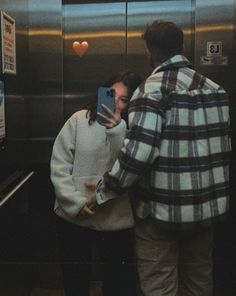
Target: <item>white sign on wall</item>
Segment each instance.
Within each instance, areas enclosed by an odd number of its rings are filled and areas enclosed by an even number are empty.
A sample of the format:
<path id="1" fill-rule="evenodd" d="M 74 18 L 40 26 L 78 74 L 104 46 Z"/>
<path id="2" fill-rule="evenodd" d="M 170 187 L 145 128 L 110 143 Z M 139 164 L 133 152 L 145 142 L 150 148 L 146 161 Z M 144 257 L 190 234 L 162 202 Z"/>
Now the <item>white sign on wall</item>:
<path id="1" fill-rule="evenodd" d="M 222 41 L 208 41 L 206 45 L 206 55 L 202 56 L 200 56 L 200 64 L 204 66 L 224 66 L 228 65 L 228 56 L 223 56 L 222 54 L 223 48 Z"/>
<path id="2" fill-rule="evenodd" d="M 8 15 L 5 12 L 1 11 L 1 72 L 3 73 L 16 74 L 16 52 L 15 33 L 15 21 Z"/>

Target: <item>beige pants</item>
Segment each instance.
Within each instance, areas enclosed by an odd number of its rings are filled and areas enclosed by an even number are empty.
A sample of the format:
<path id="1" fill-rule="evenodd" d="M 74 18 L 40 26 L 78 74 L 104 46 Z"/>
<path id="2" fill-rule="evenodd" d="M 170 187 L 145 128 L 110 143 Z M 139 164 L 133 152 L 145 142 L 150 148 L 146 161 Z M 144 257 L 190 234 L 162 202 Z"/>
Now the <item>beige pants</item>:
<path id="1" fill-rule="evenodd" d="M 150 219 L 142 220 L 139 219 L 136 224 L 136 250 L 137 262 L 140 285 L 140 295 L 145 296 L 212 296 L 212 243 L 213 233 L 212 229 L 206 229 L 194 235 L 180 238 L 168 236 L 158 233 L 156 227 Z"/>

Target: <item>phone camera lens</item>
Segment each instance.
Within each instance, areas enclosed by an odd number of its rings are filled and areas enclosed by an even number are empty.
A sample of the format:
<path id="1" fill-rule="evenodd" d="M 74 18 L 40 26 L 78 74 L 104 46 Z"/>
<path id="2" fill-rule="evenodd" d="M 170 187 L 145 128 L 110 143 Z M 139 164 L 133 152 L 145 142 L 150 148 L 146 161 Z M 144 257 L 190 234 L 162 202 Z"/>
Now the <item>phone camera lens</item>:
<path id="1" fill-rule="evenodd" d="M 112 88 L 110 91 L 110 95 L 112 98 L 114 94 L 114 90 Z"/>

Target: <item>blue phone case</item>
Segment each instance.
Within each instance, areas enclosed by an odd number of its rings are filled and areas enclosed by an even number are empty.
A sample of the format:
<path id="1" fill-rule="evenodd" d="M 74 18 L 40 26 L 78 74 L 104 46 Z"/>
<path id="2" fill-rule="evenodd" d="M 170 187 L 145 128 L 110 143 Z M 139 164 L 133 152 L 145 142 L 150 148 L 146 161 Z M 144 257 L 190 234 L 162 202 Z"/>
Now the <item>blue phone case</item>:
<path id="1" fill-rule="evenodd" d="M 115 111 L 115 93 L 114 89 L 107 87 L 99 87 L 98 90 L 98 97 L 97 108 L 97 112 L 98 112 L 106 116 L 107 116 L 106 112 L 103 110 L 102 105 L 102 104 L 105 105 L 113 112 Z M 100 122 L 103 120 L 99 118 L 98 117 L 98 122 Z"/>

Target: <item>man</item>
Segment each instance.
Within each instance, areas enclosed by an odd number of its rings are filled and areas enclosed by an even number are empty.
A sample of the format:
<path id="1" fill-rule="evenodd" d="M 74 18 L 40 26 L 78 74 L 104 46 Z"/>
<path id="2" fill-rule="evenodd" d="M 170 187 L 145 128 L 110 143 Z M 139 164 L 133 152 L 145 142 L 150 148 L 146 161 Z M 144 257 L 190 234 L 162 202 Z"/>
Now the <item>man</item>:
<path id="1" fill-rule="evenodd" d="M 228 210 L 229 202 L 229 161 L 231 149 L 229 135 L 229 104 L 226 92 L 218 85 L 192 69 L 189 61 L 182 55 L 183 49 L 183 31 L 172 22 L 154 21 L 145 31 L 143 35 L 154 71 L 140 86 L 135 92 L 130 102 L 129 115 L 129 130 L 118 158 L 111 171 L 105 174 L 97 189 L 97 203 L 101 204 L 117 197 L 114 193 L 120 193 L 129 189 L 136 202 L 136 252 L 141 294 L 147 296 L 191 296 L 212 296 L 212 240 L 214 223 L 224 217 Z"/>

